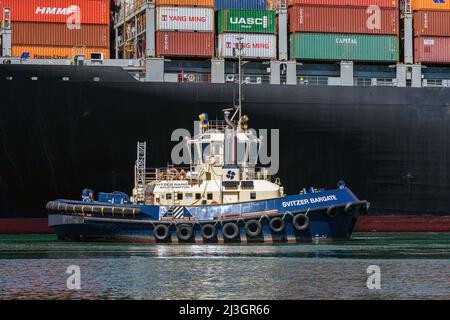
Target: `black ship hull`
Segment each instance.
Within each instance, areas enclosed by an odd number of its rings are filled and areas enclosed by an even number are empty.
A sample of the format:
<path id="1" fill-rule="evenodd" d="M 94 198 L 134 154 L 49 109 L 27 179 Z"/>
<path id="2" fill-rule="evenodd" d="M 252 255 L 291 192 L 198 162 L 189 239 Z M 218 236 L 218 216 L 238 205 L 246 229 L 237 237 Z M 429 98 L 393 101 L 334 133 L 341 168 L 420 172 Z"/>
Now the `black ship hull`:
<path id="1" fill-rule="evenodd" d="M 185 128 L 192 132 L 191 118 L 206 111 L 212 119 L 220 117 L 222 108 L 230 107 L 236 86 L 228 84 L 144 83 L 136 81 L 120 68 L 9 65 L 0 67 L 0 217 L 45 217 L 45 202 L 57 198 L 78 198 L 82 188 L 87 187 L 103 191 L 132 190 L 136 141 L 147 141 L 148 166 L 164 166 L 170 159 L 169 150 L 177 143 L 170 140 L 174 128 Z M 278 175 L 289 193 L 297 193 L 301 187 L 320 186 L 332 188 L 329 182 L 343 179 L 354 192 L 371 203 L 370 215 L 448 215 L 450 211 L 450 90 L 443 88 L 412 88 L 248 85 L 244 89 L 244 112 L 249 115 L 251 128 L 280 129 L 280 169 Z"/>

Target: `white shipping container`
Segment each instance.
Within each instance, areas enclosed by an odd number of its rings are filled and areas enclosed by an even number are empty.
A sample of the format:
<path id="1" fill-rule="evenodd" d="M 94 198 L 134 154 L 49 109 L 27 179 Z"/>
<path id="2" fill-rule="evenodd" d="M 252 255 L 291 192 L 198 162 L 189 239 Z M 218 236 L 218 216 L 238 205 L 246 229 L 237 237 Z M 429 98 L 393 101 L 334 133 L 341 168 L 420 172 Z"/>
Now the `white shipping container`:
<path id="1" fill-rule="evenodd" d="M 234 49 L 239 42 L 238 38 L 241 37 L 244 48 L 243 53 L 244 58 L 276 58 L 277 49 L 276 42 L 276 35 L 268 34 L 245 34 L 225 33 L 219 34 L 218 41 L 218 53 L 219 57 L 234 57 Z"/>
<path id="2" fill-rule="evenodd" d="M 167 31 L 173 30 L 192 31 L 214 31 L 214 8 L 190 7 L 168 7 L 162 6 L 156 8 L 156 27 L 158 31 L 162 30 Z"/>

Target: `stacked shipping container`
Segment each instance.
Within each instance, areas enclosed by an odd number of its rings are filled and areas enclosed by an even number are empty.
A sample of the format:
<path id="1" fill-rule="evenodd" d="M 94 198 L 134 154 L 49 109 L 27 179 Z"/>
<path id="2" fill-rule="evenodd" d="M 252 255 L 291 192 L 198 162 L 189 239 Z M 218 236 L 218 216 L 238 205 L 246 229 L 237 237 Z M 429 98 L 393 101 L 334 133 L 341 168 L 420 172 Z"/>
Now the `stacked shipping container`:
<path id="1" fill-rule="evenodd" d="M 291 58 L 302 60 L 323 60 L 332 61 L 347 60 L 373 62 L 397 62 L 399 57 L 399 10 L 397 0 L 360 0 L 356 1 L 344 0 L 289 0 L 289 6 L 290 54 Z"/>
<path id="2" fill-rule="evenodd" d="M 12 56 L 20 56 L 25 52 L 29 53 L 30 58 L 48 58 L 71 59 L 76 54 L 84 54 L 89 58 L 91 53 L 102 53 L 104 58 L 109 58 L 110 37 L 109 32 L 109 0 L 61 0 L 56 2 L 51 0 L 0 0 L 0 12 L 5 8 L 11 8 L 12 34 Z"/>
<path id="3" fill-rule="evenodd" d="M 256 10 L 266 10 L 267 8 L 267 1 L 265 0 L 215 0 L 215 9 L 216 11 L 224 9 L 235 9 Z"/>
<path id="4" fill-rule="evenodd" d="M 413 0 L 412 5 L 413 5 L 414 35 L 414 58 L 416 63 L 425 63 L 450 64 L 450 1 L 445 2 L 441 2 L 417 0 Z"/>
<path id="5" fill-rule="evenodd" d="M 234 8 L 223 8 L 218 11 L 218 57 L 233 58 L 236 54 L 235 49 L 241 41 L 243 48 L 242 54 L 247 59 L 273 59 L 277 57 L 276 33 L 276 16 L 275 11 L 257 8 L 265 7 L 266 3 L 258 0 L 254 1 L 243 2 L 245 9 L 234 9 L 236 2 L 232 2 Z"/>
<path id="6" fill-rule="evenodd" d="M 156 56 L 177 57 L 177 56 L 190 57 L 210 57 L 214 56 L 215 49 L 214 22 L 214 0 L 156 0 Z"/>

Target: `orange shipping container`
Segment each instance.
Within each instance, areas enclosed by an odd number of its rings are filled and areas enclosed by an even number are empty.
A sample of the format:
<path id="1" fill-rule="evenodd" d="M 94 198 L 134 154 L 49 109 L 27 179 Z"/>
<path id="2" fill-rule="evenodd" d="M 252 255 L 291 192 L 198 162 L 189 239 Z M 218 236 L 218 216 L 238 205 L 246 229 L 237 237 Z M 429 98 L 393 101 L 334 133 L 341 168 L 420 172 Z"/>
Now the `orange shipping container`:
<path id="1" fill-rule="evenodd" d="M 214 7 L 214 0 L 155 0 L 155 4 L 159 6 L 159 5 L 170 6 L 186 6 L 190 7 L 194 6 L 203 7 Z"/>
<path id="2" fill-rule="evenodd" d="M 81 54 L 85 54 L 87 59 L 89 59 L 91 53 L 102 53 L 104 59 L 109 59 L 110 55 L 109 49 L 103 48 L 83 48 L 67 47 L 33 46 L 18 46 L 12 45 L 12 55 L 16 57 L 20 57 L 24 52 L 29 52 L 29 59 L 72 59 L 74 55 Z"/>
<path id="3" fill-rule="evenodd" d="M 421 10 L 450 10 L 450 1 L 446 0 L 412 0 L 412 8 L 414 11 Z"/>
<path id="4" fill-rule="evenodd" d="M 81 29 L 69 30 L 65 24 L 49 23 L 27 22 L 12 22 L 12 44 L 46 46 L 75 46 L 98 47 L 102 47 L 109 48 L 110 41 L 108 25 L 88 25 L 90 24 L 81 25 Z"/>
<path id="5" fill-rule="evenodd" d="M 0 12 L 3 12 L 3 8 L 8 7 L 11 9 L 11 21 L 38 22 L 47 22 L 68 23 L 72 24 L 76 22 L 83 24 L 87 23 L 92 24 L 104 24 L 109 25 L 110 8 L 109 7 L 109 0 L 25 0 L 0 0 Z"/>

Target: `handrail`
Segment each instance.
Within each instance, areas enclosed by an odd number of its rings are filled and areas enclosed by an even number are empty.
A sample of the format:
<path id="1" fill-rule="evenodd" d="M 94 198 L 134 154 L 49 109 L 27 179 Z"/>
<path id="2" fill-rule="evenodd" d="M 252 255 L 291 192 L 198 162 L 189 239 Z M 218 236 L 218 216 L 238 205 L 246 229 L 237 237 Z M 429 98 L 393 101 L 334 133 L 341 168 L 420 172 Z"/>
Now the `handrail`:
<path id="1" fill-rule="evenodd" d="M 146 184 L 148 183 L 162 181 L 171 181 L 190 180 L 185 176 L 191 171 L 191 167 L 184 166 L 175 167 L 152 168 L 148 168 L 145 173 L 145 180 Z M 270 181 L 272 180 L 272 176 L 268 174 L 265 167 L 240 167 L 240 173 L 243 180 L 261 180 Z"/>

